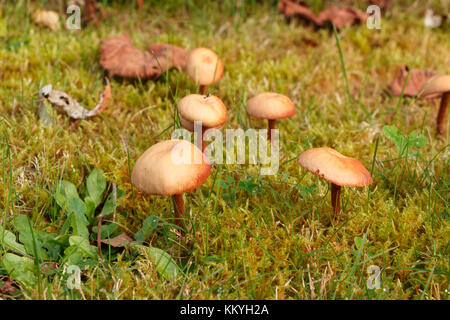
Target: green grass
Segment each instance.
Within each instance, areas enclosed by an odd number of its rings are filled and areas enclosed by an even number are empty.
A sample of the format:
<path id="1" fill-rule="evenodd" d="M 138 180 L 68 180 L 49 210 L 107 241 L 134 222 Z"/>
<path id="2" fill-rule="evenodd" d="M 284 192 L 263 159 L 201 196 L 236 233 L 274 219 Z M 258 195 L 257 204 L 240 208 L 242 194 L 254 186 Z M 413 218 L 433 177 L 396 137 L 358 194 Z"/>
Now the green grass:
<path id="1" fill-rule="evenodd" d="M 145 1 L 144 10 L 138 11 L 130 4 L 102 2 L 107 14 L 98 27 L 86 26 L 76 33 L 63 29 L 56 32 L 33 25 L 29 19 L 29 9 L 41 6 L 59 11 L 60 5 L 47 1 L 21 1 L 3 3 L 1 20 L 8 26 L 0 44 L 1 178 L 0 191 L 1 225 L 11 230 L 12 219 L 20 214 L 28 214 L 37 230 L 58 232 L 63 222 L 61 213 L 53 198 L 56 186 L 61 179 L 70 181 L 80 188 L 93 168 L 103 169 L 108 180 L 126 192 L 117 220 L 130 236 L 140 229 L 145 218 L 153 214 L 173 223 L 172 204 L 169 198 L 141 196 L 130 184 L 130 171 L 139 155 L 157 141 L 170 138 L 177 100 L 198 89 L 185 73 L 173 69 L 156 81 L 131 81 L 111 78 L 112 98 L 106 111 L 99 118 L 70 122 L 65 115 L 58 115 L 54 126 L 45 127 L 39 120 L 37 92 L 45 83 L 68 93 L 89 108 L 93 108 L 103 88 L 105 72 L 99 64 L 100 41 L 107 37 L 128 32 L 137 48 L 145 49 L 151 42 L 169 42 L 190 49 L 201 46 L 209 47 L 218 53 L 225 63 L 225 76 L 210 92 L 220 97 L 228 108 L 229 120 L 224 129 L 245 127 L 262 128 L 267 124 L 247 117 L 245 110 L 246 99 L 262 91 L 275 91 L 288 95 L 295 103 L 297 115 L 279 122 L 281 155 L 279 175 L 259 176 L 257 167 L 248 165 L 215 165 L 209 179 L 200 188 L 184 195 L 193 228 L 184 238 L 156 229 L 147 242 L 169 253 L 185 272 L 176 279 L 169 281 L 159 275 L 152 261 L 125 248 L 111 259 L 83 271 L 81 290 L 67 290 L 61 265 L 55 275 L 41 275 L 38 287 L 28 288 L 22 285 L 16 298 L 31 299 L 404 299 L 448 299 L 450 263 L 449 178 L 449 130 L 441 137 L 436 137 L 435 124 L 438 103 L 397 98 L 385 90 L 401 65 L 450 73 L 450 41 L 448 29 L 424 29 L 421 13 L 424 8 L 396 4 L 381 22 L 382 30 L 371 30 L 364 26 L 346 28 L 338 32 L 340 52 L 333 32 L 314 29 L 296 21 L 286 22 L 273 3 L 233 1 L 196 5 L 196 1 L 172 1 L 162 4 Z M 360 160 L 372 173 L 374 184 L 365 188 L 345 188 L 343 192 L 343 211 L 338 218 L 331 218 L 330 186 L 299 167 L 295 158 L 308 148 L 327 146 Z M 415 131 L 428 138 L 417 159 L 407 158 L 382 132 L 385 125 L 395 125 L 405 136 Z M 382 287 L 373 291 L 366 287 L 367 269 L 371 264 L 382 268 Z M 0 263 L 0 286 L 6 273 Z M 359 249 L 355 243 L 356 236 L 364 240 Z M 317 47 L 307 46 L 306 40 L 317 42 Z"/>

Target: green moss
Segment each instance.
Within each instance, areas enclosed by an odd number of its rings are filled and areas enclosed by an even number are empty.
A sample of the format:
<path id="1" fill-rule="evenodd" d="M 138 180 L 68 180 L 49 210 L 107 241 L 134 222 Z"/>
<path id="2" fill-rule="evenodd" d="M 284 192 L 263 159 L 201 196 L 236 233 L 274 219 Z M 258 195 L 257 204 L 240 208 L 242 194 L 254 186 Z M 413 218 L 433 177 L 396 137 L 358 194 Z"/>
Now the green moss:
<path id="1" fill-rule="evenodd" d="M 288 24 L 273 4 L 250 3 L 242 9 L 226 1 L 221 9 L 215 1 L 199 7 L 169 2 L 137 11 L 121 3 L 106 6 L 108 14 L 97 27 L 89 26 L 75 32 L 62 29 L 56 32 L 30 25 L 23 0 L 2 7 L 2 15 L 8 25 L 6 37 L 0 47 L 1 78 L 0 103 L 2 130 L 2 181 L 0 185 L 2 221 L 8 228 L 12 217 L 20 213 L 31 215 L 38 229 L 59 229 L 61 222 L 52 207 L 52 192 L 61 178 L 80 186 L 92 168 L 102 168 L 108 179 L 127 192 L 122 208 L 127 214 L 118 218 L 130 235 L 137 231 L 146 217 L 153 214 L 172 222 L 172 204 L 168 198 L 132 195 L 128 170 L 142 152 L 159 139 L 169 139 L 173 122 L 173 109 L 178 99 L 197 90 L 186 74 L 175 70 L 155 81 L 131 81 L 111 78 L 112 98 L 108 109 L 98 118 L 73 122 L 58 114 L 55 126 L 43 127 L 38 118 L 37 90 L 48 82 L 93 109 L 102 90 L 105 73 L 99 64 L 100 39 L 128 32 L 134 44 L 143 50 L 153 41 L 169 41 L 189 49 L 205 45 L 218 52 L 225 64 L 225 75 L 218 85 L 208 89 L 223 99 L 230 116 L 226 128 L 239 128 L 243 123 L 260 129 L 266 123 L 247 118 L 244 99 L 266 90 L 279 91 L 291 97 L 297 108 L 297 116 L 277 123 L 281 136 L 280 175 L 260 177 L 253 166 L 218 165 L 202 187 L 185 195 L 194 230 L 183 238 L 166 239 L 161 233 L 155 233 L 148 241 L 170 253 L 187 271 L 184 277 L 170 283 L 160 277 L 151 262 L 126 250 L 108 267 L 100 266 L 88 270 L 82 291 L 84 298 L 151 299 L 194 298 L 251 299 L 447 299 L 449 268 L 448 133 L 439 139 L 435 137 L 436 104 L 405 99 L 396 112 L 397 99 L 384 91 L 401 65 L 450 73 L 448 32 L 423 28 L 420 8 L 411 9 L 406 17 L 401 6 L 396 4 L 387 18 L 382 20 L 382 30 L 370 30 L 363 26 L 341 30 L 340 38 L 351 94 L 357 101 L 345 108 L 346 90 L 335 39 L 327 30 L 316 31 L 294 20 Z M 362 189 L 345 188 L 343 194 L 343 213 L 331 218 L 329 185 L 300 169 L 295 158 L 310 147 L 330 146 L 347 155 L 360 159 L 367 168 L 371 169 L 377 138 L 379 143 L 373 170 L 374 185 Z M 382 135 L 383 125 L 396 125 L 404 135 L 416 130 L 427 137 L 428 144 L 420 150 L 422 157 L 419 161 L 400 159 L 396 146 Z M 69 293 L 61 276 L 43 278 L 44 298 L 83 298 L 79 292 Z M 366 290 L 367 267 L 373 264 L 382 267 L 382 289 Z M 260 193 L 251 194 L 239 187 L 239 182 L 250 177 L 261 185 Z M 357 260 L 354 237 L 368 236 L 361 257 Z M 5 45 L 7 38 L 24 43 L 13 50 Z M 312 194 L 303 194 L 297 186 L 316 186 Z M 216 171 L 218 180 L 233 181 L 228 189 L 213 180 Z M 303 37 L 318 43 L 317 48 L 304 45 Z M 24 292 L 24 298 L 37 298 L 38 291 Z M 58 10 L 58 6 L 48 2 L 47 7 Z"/>

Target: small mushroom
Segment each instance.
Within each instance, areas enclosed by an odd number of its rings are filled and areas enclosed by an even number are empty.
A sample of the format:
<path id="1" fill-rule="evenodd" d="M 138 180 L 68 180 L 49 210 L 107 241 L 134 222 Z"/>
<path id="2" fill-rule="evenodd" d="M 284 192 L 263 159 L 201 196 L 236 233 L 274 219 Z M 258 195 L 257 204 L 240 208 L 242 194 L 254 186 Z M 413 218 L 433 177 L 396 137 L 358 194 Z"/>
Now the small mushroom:
<path id="1" fill-rule="evenodd" d="M 186 129 L 192 132 L 194 131 L 194 121 L 198 121 L 201 122 L 202 128 L 202 134 L 201 138 L 202 144 L 202 152 L 205 147 L 203 136 L 207 129 L 214 128 L 220 129 L 224 126 L 228 118 L 227 108 L 219 98 L 213 95 L 190 94 L 182 98 L 177 105 L 181 125 Z"/>
<path id="2" fill-rule="evenodd" d="M 184 140 L 166 140 L 157 143 L 145 151 L 137 160 L 131 176 L 131 182 L 142 193 L 148 195 L 155 195 L 172 196 L 174 201 L 174 208 L 177 225 L 183 228 L 184 211 L 183 200 L 183 193 L 193 190 L 200 186 L 209 176 L 211 171 L 211 167 L 203 153 L 193 144 Z"/>
<path id="3" fill-rule="evenodd" d="M 34 23 L 39 26 L 43 26 L 49 28 L 53 30 L 58 30 L 59 28 L 59 16 L 56 12 L 40 9 L 39 9 L 33 13 L 31 17 Z"/>
<path id="4" fill-rule="evenodd" d="M 215 52 L 207 48 L 197 48 L 190 51 L 187 60 L 187 73 L 196 83 L 200 85 L 200 94 L 204 94 L 206 86 L 214 84 L 220 80 L 224 72 L 224 66 L 222 61 Z"/>
<path id="5" fill-rule="evenodd" d="M 370 174 L 361 162 L 356 159 L 349 157 L 343 155 L 334 149 L 326 147 L 320 148 L 313 148 L 306 151 L 301 154 L 298 159 L 298 163 L 304 168 L 321 178 L 331 183 L 331 201 L 335 214 L 339 214 L 341 210 L 340 201 L 341 186 L 354 187 L 360 187 L 370 185 L 373 181 Z"/>
<path id="6" fill-rule="evenodd" d="M 442 134 L 445 130 L 444 129 L 444 120 L 448 103 L 450 99 L 450 74 L 446 75 L 438 75 L 432 78 L 424 84 L 419 91 L 418 96 L 420 98 L 425 98 L 428 96 L 438 94 L 442 94 L 440 105 L 437 118 L 437 130 L 438 134 Z"/>
<path id="7" fill-rule="evenodd" d="M 268 119 L 268 140 L 272 141 L 272 130 L 275 129 L 276 120 L 291 117 L 296 114 L 296 110 L 294 104 L 291 99 L 286 96 L 282 94 L 271 92 L 265 92 L 259 94 L 252 98 L 248 100 L 247 105 L 247 113 L 252 117 L 264 119 Z"/>

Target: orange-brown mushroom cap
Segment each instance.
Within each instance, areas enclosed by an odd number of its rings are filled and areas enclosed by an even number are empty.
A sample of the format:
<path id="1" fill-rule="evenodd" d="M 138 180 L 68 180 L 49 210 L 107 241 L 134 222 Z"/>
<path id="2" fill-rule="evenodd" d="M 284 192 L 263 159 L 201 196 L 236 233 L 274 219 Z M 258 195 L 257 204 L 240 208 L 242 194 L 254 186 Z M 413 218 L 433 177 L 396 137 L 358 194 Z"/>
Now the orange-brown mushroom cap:
<path id="1" fill-rule="evenodd" d="M 436 75 L 423 84 L 421 88 L 419 90 L 418 96 L 419 98 L 423 98 L 434 94 L 439 94 L 447 92 L 450 92 L 450 75 Z"/>
<path id="2" fill-rule="evenodd" d="M 360 187 L 372 184 L 373 180 L 370 174 L 364 166 L 359 160 L 349 157 L 343 155 L 334 149 L 326 147 L 320 148 L 313 148 L 306 151 L 301 154 L 298 159 L 298 163 L 305 169 L 325 180 L 340 186 L 356 186 Z"/>
<path id="3" fill-rule="evenodd" d="M 224 66 L 222 61 L 215 52 L 207 48 L 197 48 L 190 51 L 188 56 L 187 61 L 186 69 L 189 76 L 200 85 L 210 85 L 215 83 L 219 81 L 222 76 L 224 72 Z"/>
<path id="4" fill-rule="evenodd" d="M 200 121 L 204 128 L 221 128 L 226 122 L 228 118 L 227 108 L 219 98 L 213 95 L 207 95 L 191 94 L 184 97 L 178 102 L 177 107 L 182 126 L 188 130 L 193 131 L 194 129 L 194 121 Z"/>
<path id="5" fill-rule="evenodd" d="M 188 141 L 182 140 L 166 140 L 157 143 L 145 151 L 137 160 L 131 176 L 131 182 L 139 191 L 145 194 L 162 195 L 169 195 L 180 194 L 195 189 L 199 186 L 209 177 L 211 170 L 210 165 L 201 150 Z"/>
<path id="6" fill-rule="evenodd" d="M 273 120 L 278 119 L 287 118 L 295 115 L 296 111 L 294 104 L 291 99 L 286 96 L 282 94 L 271 92 L 265 92 L 259 94 L 252 98 L 247 101 L 247 111 L 249 115 L 258 118 Z"/>

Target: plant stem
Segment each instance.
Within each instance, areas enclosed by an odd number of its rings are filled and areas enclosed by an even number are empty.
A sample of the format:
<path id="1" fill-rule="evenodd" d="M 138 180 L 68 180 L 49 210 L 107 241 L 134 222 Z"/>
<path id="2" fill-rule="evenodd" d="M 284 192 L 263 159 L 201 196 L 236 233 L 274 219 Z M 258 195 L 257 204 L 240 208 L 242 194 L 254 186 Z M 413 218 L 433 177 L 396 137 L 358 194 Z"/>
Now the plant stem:
<path id="1" fill-rule="evenodd" d="M 204 95 L 205 93 L 206 86 L 204 85 L 200 85 L 199 91 L 201 95 Z"/>
<path id="2" fill-rule="evenodd" d="M 102 250 L 101 249 L 101 233 L 102 217 L 100 214 L 99 216 L 97 228 L 97 246 L 100 259 L 103 260 Z"/>
<path id="3" fill-rule="evenodd" d="M 333 210 L 334 210 L 334 214 L 339 214 L 341 211 L 340 200 L 341 190 L 341 186 L 339 186 L 333 183 L 331 183 L 331 199 Z"/>
<path id="4" fill-rule="evenodd" d="M 442 134 L 444 131 L 444 122 L 447 106 L 450 100 L 450 92 L 444 92 L 442 96 L 440 106 L 438 113 L 437 122 L 437 130 L 438 134 Z"/>

